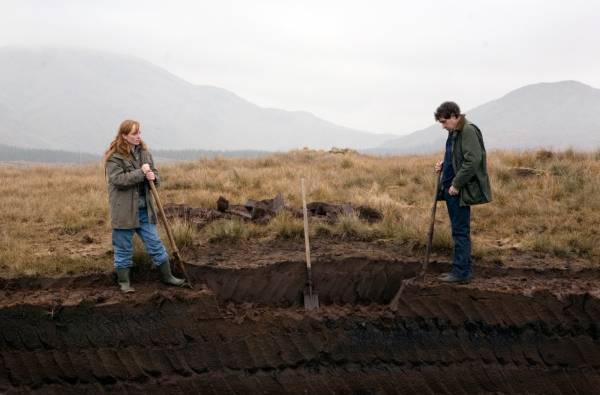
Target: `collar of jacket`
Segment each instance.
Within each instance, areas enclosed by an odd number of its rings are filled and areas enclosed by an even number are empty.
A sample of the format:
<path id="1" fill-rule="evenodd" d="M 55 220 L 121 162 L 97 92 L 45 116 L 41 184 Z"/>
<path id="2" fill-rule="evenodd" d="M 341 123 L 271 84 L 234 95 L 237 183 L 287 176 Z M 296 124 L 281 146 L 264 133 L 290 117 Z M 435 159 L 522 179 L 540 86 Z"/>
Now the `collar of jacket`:
<path id="1" fill-rule="evenodd" d="M 126 156 L 120 153 L 115 152 L 112 156 L 114 157 L 128 162 L 135 166 L 135 161 L 132 155 L 130 154 Z"/>
<path id="2" fill-rule="evenodd" d="M 458 132 L 462 131 L 466 123 L 466 119 L 464 114 L 461 114 L 460 117 L 459 121 L 455 130 L 453 131 Z"/>
<path id="3" fill-rule="evenodd" d="M 131 154 L 135 160 L 139 160 L 140 158 L 142 149 L 141 144 L 136 145 L 132 146 L 130 150 Z"/>

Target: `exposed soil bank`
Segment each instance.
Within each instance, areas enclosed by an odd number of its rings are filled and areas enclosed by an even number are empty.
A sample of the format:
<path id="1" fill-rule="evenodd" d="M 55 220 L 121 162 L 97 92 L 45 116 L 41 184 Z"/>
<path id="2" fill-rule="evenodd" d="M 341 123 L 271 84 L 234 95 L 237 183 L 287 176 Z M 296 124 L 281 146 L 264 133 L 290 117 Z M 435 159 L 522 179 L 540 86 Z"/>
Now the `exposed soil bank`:
<path id="1" fill-rule="evenodd" d="M 315 283 L 323 308 L 315 312 L 306 312 L 299 306 L 304 274 L 301 261 L 286 261 L 244 269 L 221 267 L 190 266 L 194 279 L 206 281 L 211 290 L 170 289 L 156 283 L 156 273 L 136 276 L 136 295 L 119 295 L 109 275 L 49 280 L 14 280 L 0 282 L 0 393 L 96 393 L 109 391 L 131 393 L 398 393 L 435 394 L 524 393 L 545 394 L 596 393 L 600 387 L 600 306 L 597 288 L 600 272 L 589 269 L 579 271 L 504 269 L 492 265 L 478 267 L 478 279 L 466 287 L 437 284 L 432 274 L 424 283 L 408 288 L 396 313 L 385 307 L 402 279 L 417 271 L 417 259 L 398 261 L 362 256 L 339 256 L 315 263 Z M 446 270 L 448 264 L 433 264 L 432 273 Z"/>

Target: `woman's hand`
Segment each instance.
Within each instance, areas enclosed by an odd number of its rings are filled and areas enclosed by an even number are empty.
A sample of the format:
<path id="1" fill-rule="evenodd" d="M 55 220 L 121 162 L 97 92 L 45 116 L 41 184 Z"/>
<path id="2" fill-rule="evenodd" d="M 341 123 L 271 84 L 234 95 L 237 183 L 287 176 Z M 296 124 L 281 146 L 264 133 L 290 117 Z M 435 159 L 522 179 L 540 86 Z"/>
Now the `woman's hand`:
<path id="1" fill-rule="evenodd" d="M 151 169 L 149 165 L 149 164 L 146 163 L 141 166 L 141 169 L 144 173 L 147 179 L 153 181 L 156 179 L 155 175 Z"/>
<path id="2" fill-rule="evenodd" d="M 440 172 L 442 169 L 443 161 L 439 161 L 435 163 L 434 168 L 435 172 Z"/>

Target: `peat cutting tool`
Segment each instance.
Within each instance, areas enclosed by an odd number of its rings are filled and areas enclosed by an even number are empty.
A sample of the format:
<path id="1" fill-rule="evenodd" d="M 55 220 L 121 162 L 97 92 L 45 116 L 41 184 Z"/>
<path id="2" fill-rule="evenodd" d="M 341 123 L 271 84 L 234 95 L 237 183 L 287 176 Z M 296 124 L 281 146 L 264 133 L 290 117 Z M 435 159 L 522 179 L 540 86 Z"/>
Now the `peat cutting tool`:
<path id="1" fill-rule="evenodd" d="M 151 192 L 156 203 L 159 212 L 159 216 L 165 228 L 173 254 L 176 263 L 183 274 L 187 283 L 183 285 L 192 288 L 192 284 L 184 265 L 182 260 L 178 249 L 175 242 L 171 228 L 168 222 L 161 202 L 155 185 L 153 180 L 148 180 L 150 185 Z"/>
<path id="2" fill-rule="evenodd" d="M 416 276 L 403 280 L 400 287 L 392 299 L 388 306 L 393 311 L 397 311 L 400 298 L 406 286 L 416 280 L 421 280 L 424 278 L 428 265 L 432 246 L 437 202 L 438 191 L 440 186 L 442 171 L 440 170 L 436 175 L 435 191 L 433 197 L 433 204 L 431 209 L 431 213 L 429 227 L 425 259 L 422 265 L 420 273 Z"/>
<path id="3" fill-rule="evenodd" d="M 304 180 L 302 177 L 301 182 L 301 189 L 303 209 L 305 245 L 306 255 L 306 262 L 307 284 L 303 292 L 305 309 L 309 310 L 318 309 L 319 307 L 319 301 L 317 292 L 313 292 L 312 275 L 311 265 L 310 246 L 309 239 L 308 216 L 305 194 Z"/>

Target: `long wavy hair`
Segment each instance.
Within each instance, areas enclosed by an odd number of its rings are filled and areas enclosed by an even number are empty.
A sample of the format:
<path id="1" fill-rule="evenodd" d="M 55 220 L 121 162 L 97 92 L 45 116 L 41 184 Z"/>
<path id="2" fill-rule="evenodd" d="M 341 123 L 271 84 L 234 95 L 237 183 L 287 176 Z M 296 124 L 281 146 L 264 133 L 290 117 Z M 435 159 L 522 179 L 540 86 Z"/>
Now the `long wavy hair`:
<path id="1" fill-rule="evenodd" d="M 129 144 L 125 138 L 125 136 L 137 130 L 139 130 L 140 126 L 139 122 L 132 120 L 124 120 L 120 125 L 116 136 L 109 146 L 104 155 L 104 160 L 103 160 L 105 167 L 107 161 L 114 153 L 118 153 L 126 157 L 131 158 L 130 148 Z M 140 142 L 142 149 L 147 150 L 147 146 L 143 140 Z"/>

